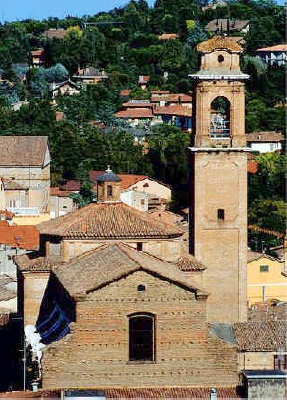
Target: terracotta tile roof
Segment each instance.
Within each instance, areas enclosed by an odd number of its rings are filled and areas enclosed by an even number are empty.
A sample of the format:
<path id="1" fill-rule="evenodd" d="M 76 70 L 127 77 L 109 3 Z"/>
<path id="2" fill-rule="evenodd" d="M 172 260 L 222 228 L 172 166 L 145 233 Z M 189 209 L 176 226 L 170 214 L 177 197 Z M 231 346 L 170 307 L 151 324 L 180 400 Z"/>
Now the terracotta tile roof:
<path id="1" fill-rule="evenodd" d="M 287 44 L 279 44 L 277 45 L 271 46 L 257 49 L 256 52 L 286 52 L 287 50 Z"/>
<path id="2" fill-rule="evenodd" d="M 37 228 L 41 234 L 54 235 L 69 238 L 86 238 L 99 240 L 106 239 L 147 238 L 162 238 L 177 237 L 183 234 L 178 228 L 153 219 L 148 214 L 135 209 L 125 204 L 119 202 L 117 203 L 93 203 L 58 218 L 38 224 Z"/>
<path id="3" fill-rule="evenodd" d="M 238 345 L 240 351 L 275 351 L 279 349 L 286 349 L 287 337 L 287 321 L 258 321 L 254 322 L 250 322 L 234 323 L 233 326 L 236 338 Z"/>
<path id="4" fill-rule="evenodd" d="M 258 169 L 258 162 L 254 160 L 248 160 L 247 163 L 247 172 L 253 174 L 257 173 Z"/>
<path id="5" fill-rule="evenodd" d="M 69 196 L 72 192 L 70 191 L 59 189 L 59 187 L 51 187 L 50 190 L 50 196 L 65 197 L 69 197 Z"/>
<path id="6" fill-rule="evenodd" d="M 187 399 L 191 400 L 195 399 L 210 400 L 210 395 L 211 387 L 151 387 L 147 388 L 135 387 L 131 388 L 125 387 L 102 387 L 99 389 L 95 387 L 93 388 L 87 388 L 82 391 L 97 390 L 104 393 L 106 399 L 134 399 L 139 400 L 146 399 L 146 400 L 155 398 L 162 399 Z M 36 398 L 41 399 L 45 398 L 56 399 L 60 398 L 60 390 L 38 390 L 37 392 L 27 391 L 10 392 L 0 393 L 0 398 L 18 398 L 22 399 L 27 398 Z M 217 399 L 231 399 L 244 398 L 235 387 L 217 387 Z M 82 390 L 77 389 L 78 396 Z"/>
<path id="7" fill-rule="evenodd" d="M 173 93 L 167 93 L 160 95 L 159 96 L 158 92 L 156 96 L 155 94 L 151 96 L 151 102 L 158 102 L 162 101 L 178 103 L 180 102 L 182 103 L 186 103 L 191 104 L 192 100 L 192 96 L 187 94 L 181 93 L 177 94 Z"/>
<path id="8" fill-rule="evenodd" d="M 158 36 L 159 41 L 160 40 L 164 40 L 177 39 L 179 38 L 179 35 L 175 33 L 164 33 Z"/>
<path id="9" fill-rule="evenodd" d="M 149 102 L 140 101 L 132 102 L 134 101 L 129 101 L 122 104 L 122 107 L 129 108 L 153 108 L 154 106 L 153 104 Z"/>
<path id="10" fill-rule="evenodd" d="M 33 50 L 30 52 L 33 57 L 39 56 L 39 57 L 43 55 L 45 53 L 44 49 L 36 49 L 38 50 Z"/>
<path id="11" fill-rule="evenodd" d="M 206 41 L 200 43 L 196 46 L 196 50 L 199 52 L 210 52 L 216 49 L 224 49 L 237 52 L 241 52 L 242 51 L 242 47 L 237 43 L 227 37 L 218 36 L 214 36 Z"/>
<path id="12" fill-rule="evenodd" d="M 167 90 L 152 90 L 150 91 L 151 95 L 157 94 L 159 95 L 168 94 L 171 92 Z"/>
<path id="13" fill-rule="evenodd" d="M 192 113 L 191 108 L 181 105 L 171 105 L 167 106 L 157 106 L 154 111 L 154 114 L 157 115 L 173 115 L 180 116 L 191 117 L 192 115 Z"/>
<path id="14" fill-rule="evenodd" d="M 158 220 L 161 220 L 167 223 L 172 224 L 178 225 L 178 224 L 182 218 L 181 216 L 172 212 L 165 210 L 154 210 L 149 212 L 149 215 L 154 218 Z"/>
<path id="15" fill-rule="evenodd" d="M 39 233 L 35 227 L 31 225 L 9 225 L 7 221 L 0 221 L 0 243 L 8 245 L 14 248 L 20 248 L 28 250 L 34 250 L 38 249 L 39 245 Z"/>
<path id="16" fill-rule="evenodd" d="M 32 253 L 15 256 L 13 258 L 20 272 L 50 272 L 52 268 L 55 264 L 55 262 L 49 259 L 42 257 L 40 257 L 38 253 L 36 252 Z"/>
<path id="17" fill-rule="evenodd" d="M 181 271 L 188 272 L 195 272 L 204 271 L 207 267 L 195 258 L 193 255 L 189 254 L 184 254 L 176 263 L 176 264 Z"/>
<path id="18" fill-rule="evenodd" d="M 228 27 L 228 19 L 215 19 L 211 21 L 206 25 L 206 30 L 210 31 L 211 32 L 216 32 L 220 30 L 221 29 L 223 29 L 223 31 L 227 31 Z M 246 20 L 230 19 L 229 22 L 229 26 L 230 32 L 239 32 L 245 28 L 247 27 L 250 22 L 250 20 Z"/>
<path id="19" fill-rule="evenodd" d="M 145 175 L 123 174 L 120 174 L 118 175 L 121 179 L 121 187 L 122 189 L 126 189 L 139 182 L 149 177 Z"/>
<path id="20" fill-rule="evenodd" d="M 63 39 L 65 35 L 68 32 L 64 29 L 50 29 L 46 31 L 42 34 L 47 38 L 51 39 L 55 38 L 59 39 Z"/>
<path id="21" fill-rule="evenodd" d="M 98 176 L 102 175 L 105 171 L 104 170 L 100 171 L 91 170 L 90 172 L 89 170 L 89 177 L 92 182 L 96 182 L 98 177 Z"/>
<path id="22" fill-rule="evenodd" d="M 117 118 L 129 118 L 133 119 L 138 118 L 154 118 L 152 110 L 149 108 L 136 108 L 132 109 L 119 111 L 113 115 Z"/>
<path id="23" fill-rule="evenodd" d="M 138 81 L 140 83 L 148 83 L 150 79 L 150 76 L 148 75 L 140 75 Z"/>
<path id="24" fill-rule="evenodd" d="M 42 166 L 44 162 L 46 152 L 48 144 L 48 136 L 0 136 L 0 166 Z"/>
<path id="25" fill-rule="evenodd" d="M 78 191 L 80 191 L 80 187 L 81 185 L 80 181 L 76 180 L 69 180 L 62 183 L 61 184 L 59 188 L 61 190 L 73 192 Z"/>
<path id="26" fill-rule="evenodd" d="M 115 243 L 113 244 L 106 244 L 98 248 L 73 259 L 68 262 L 58 266 L 53 267 L 53 272 L 72 297 L 76 298 L 87 294 L 122 278 L 139 270 L 156 275 L 188 289 L 199 294 L 208 295 L 187 281 L 185 273 L 179 270 L 176 265 L 162 260 L 151 255 L 135 249 L 121 243 Z"/>
<path id="27" fill-rule="evenodd" d="M 285 140 L 284 136 L 281 133 L 273 131 L 269 131 L 271 132 L 257 132 L 247 133 L 246 136 L 247 142 L 281 142 Z"/>
<path id="28" fill-rule="evenodd" d="M 279 262 L 281 261 L 265 253 L 260 252 L 248 251 L 247 254 L 247 261 L 250 262 L 257 260 L 259 260 L 261 258 L 266 258 L 273 261 L 277 261 Z"/>
<path id="29" fill-rule="evenodd" d="M 130 89 L 127 89 L 120 91 L 120 96 L 129 96 L 131 91 Z"/>

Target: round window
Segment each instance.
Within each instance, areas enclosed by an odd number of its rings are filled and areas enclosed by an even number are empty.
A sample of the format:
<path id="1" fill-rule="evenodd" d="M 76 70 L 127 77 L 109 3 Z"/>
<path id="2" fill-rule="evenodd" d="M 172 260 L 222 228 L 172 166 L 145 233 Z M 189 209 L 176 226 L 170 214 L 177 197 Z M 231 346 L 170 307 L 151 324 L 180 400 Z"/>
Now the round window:
<path id="1" fill-rule="evenodd" d="M 218 57 L 218 62 L 221 63 L 225 60 L 224 59 L 223 55 L 220 54 Z"/>

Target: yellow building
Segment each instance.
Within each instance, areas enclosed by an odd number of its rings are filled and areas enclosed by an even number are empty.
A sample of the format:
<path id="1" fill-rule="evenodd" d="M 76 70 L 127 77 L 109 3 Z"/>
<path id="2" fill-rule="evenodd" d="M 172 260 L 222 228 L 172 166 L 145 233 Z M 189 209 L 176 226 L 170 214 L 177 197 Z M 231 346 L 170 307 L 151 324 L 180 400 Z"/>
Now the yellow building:
<path id="1" fill-rule="evenodd" d="M 279 260 L 264 253 L 250 252 L 248 253 L 247 272 L 247 297 L 249 305 L 262 301 L 266 301 L 272 299 L 277 299 L 283 301 L 287 301 L 287 277 L 284 273 L 284 261 Z"/>

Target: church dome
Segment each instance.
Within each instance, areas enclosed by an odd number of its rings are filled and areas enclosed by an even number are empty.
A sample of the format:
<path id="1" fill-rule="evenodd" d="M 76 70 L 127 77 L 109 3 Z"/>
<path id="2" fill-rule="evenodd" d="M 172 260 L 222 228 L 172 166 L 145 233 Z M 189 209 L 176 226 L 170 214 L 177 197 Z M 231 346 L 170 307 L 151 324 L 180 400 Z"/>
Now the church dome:
<path id="1" fill-rule="evenodd" d="M 102 174 L 98 176 L 97 181 L 98 182 L 119 182 L 121 181 L 121 177 L 120 179 L 108 166 L 108 169 Z"/>

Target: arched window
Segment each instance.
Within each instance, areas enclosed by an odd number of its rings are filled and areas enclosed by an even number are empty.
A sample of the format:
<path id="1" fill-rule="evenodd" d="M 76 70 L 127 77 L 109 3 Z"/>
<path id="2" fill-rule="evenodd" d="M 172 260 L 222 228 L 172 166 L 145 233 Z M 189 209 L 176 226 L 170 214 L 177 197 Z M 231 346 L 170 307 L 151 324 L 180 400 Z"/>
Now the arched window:
<path id="1" fill-rule="evenodd" d="M 129 316 L 129 361 L 155 361 L 155 316 L 151 314 L 147 313 L 137 313 Z"/>
<path id="2" fill-rule="evenodd" d="M 225 139 L 230 137 L 230 103 L 227 98 L 219 96 L 215 98 L 211 104 L 210 125 L 210 134 L 211 138 L 216 139 Z"/>

